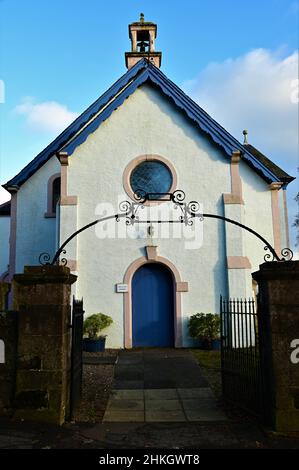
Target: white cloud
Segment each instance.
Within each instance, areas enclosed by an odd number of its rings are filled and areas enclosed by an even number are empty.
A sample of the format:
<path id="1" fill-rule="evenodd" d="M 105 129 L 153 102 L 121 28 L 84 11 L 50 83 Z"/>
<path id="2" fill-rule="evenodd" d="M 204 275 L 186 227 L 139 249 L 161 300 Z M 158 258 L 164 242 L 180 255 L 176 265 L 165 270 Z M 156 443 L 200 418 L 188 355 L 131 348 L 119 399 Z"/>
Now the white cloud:
<path id="1" fill-rule="evenodd" d="M 298 145 L 298 105 L 293 98 L 296 93 L 294 89 L 298 73 L 298 51 L 282 59 L 279 52 L 275 53 L 264 49 L 257 49 L 235 59 L 229 59 L 221 63 L 211 63 L 204 69 L 196 79 L 185 82 L 183 87 L 189 95 L 221 124 L 237 138 L 242 139 L 242 129 L 249 129 L 249 141 L 286 168 L 293 166 L 297 155 Z"/>
<path id="2" fill-rule="evenodd" d="M 0 186 L 0 205 L 9 200 L 10 200 L 10 195 L 5 189 Z"/>
<path id="3" fill-rule="evenodd" d="M 26 118 L 26 122 L 30 128 L 37 131 L 52 132 L 62 132 L 78 115 L 78 114 L 69 110 L 66 106 L 54 101 L 35 103 L 33 97 L 26 97 L 20 104 L 15 107 L 14 112 L 20 115 L 24 115 Z"/>
<path id="4" fill-rule="evenodd" d="M 184 90 L 204 109 L 239 140 L 243 141 L 242 130 L 246 128 L 249 132 L 249 143 L 255 146 L 272 160 L 293 176 L 297 176 L 298 158 L 298 51 L 286 57 L 282 57 L 283 48 L 277 52 L 273 52 L 263 49 L 257 49 L 235 59 L 229 59 L 220 63 L 211 63 L 200 73 L 198 77 L 183 84 Z M 293 244 L 296 236 L 295 230 L 292 225 L 299 206 L 293 201 L 298 189 L 298 180 L 289 186 L 289 215 Z"/>

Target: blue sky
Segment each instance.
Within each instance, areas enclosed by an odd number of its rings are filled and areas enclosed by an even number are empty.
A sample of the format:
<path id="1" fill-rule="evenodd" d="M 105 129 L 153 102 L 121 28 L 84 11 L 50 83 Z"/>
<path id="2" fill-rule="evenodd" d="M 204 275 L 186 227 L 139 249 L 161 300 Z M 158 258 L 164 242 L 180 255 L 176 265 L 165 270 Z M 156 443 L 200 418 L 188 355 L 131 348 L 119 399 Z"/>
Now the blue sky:
<path id="1" fill-rule="evenodd" d="M 248 127 L 251 142 L 294 175 L 297 167 L 297 104 L 288 97 L 292 92 L 296 94 L 296 71 L 296 51 L 298 47 L 298 2 L 290 0 L 253 0 L 247 3 L 234 0 L 158 0 L 145 1 L 119 0 L 111 2 L 97 0 L 0 0 L 1 33 L 0 76 L 5 86 L 4 103 L 0 103 L 0 180 L 2 184 L 15 174 L 50 142 L 76 114 L 81 112 L 121 75 L 125 72 L 124 51 L 129 50 L 128 23 L 138 20 L 141 10 L 145 15 L 145 19 L 158 23 L 157 49 L 163 52 L 162 71 L 184 89 L 215 118 L 238 138 L 242 139 L 242 129 Z M 297 208 L 292 200 L 298 184 L 292 183 L 290 213 L 292 219 Z M 60 117 L 53 123 L 53 114 Z"/>

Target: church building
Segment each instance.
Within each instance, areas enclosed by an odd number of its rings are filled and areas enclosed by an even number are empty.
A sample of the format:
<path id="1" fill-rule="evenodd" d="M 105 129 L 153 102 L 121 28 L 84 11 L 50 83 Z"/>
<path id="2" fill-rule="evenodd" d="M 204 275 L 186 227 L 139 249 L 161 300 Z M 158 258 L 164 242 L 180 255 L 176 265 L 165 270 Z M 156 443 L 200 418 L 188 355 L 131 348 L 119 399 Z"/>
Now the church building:
<path id="1" fill-rule="evenodd" d="M 11 195 L 11 201 L 0 206 L 0 230 L 1 234 L 0 273 L 1 279 L 10 281 L 15 273 L 22 273 L 25 266 L 53 260 L 58 249 L 73 233 L 99 219 L 106 217 L 106 221 L 91 226 L 74 237 L 66 246 L 59 259 L 65 258 L 72 273 L 79 277 L 73 287 L 73 295 L 84 300 L 85 315 L 102 312 L 113 317 L 113 322 L 107 331 L 107 346 L 112 348 L 151 347 L 186 347 L 192 344 L 187 328 L 190 315 L 199 312 L 219 313 L 219 297 L 254 297 L 255 289 L 251 275 L 264 261 L 265 251 L 263 242 L 252 233 L 224 220 L 200 215 L 209 214 L 227 218 L 251 228 L 270 243 L 279 257 L 289 243 L 286 192 L 288 184 L 294 179 L 248 142 L 247 130 L 242 143 L 229 133 L 161 71 L 162 53 L 155 50 L 157 24 L 145 21 L 142 13 L 140 20 L 129 25 L 131 51 L 125 53 L 126 72 L 20 172 L 3 186 Z M 197 217 L 192 218 L 190 207 L 195 207 Z"/>

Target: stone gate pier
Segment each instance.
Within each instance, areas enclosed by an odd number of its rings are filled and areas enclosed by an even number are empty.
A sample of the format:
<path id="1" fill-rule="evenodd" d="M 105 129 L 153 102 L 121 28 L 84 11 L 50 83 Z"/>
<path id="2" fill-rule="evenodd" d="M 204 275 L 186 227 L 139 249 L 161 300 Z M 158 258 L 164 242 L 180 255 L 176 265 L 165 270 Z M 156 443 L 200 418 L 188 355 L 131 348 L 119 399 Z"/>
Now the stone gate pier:
<path id="1" fill-rule="evenodd" d="M 268 262 L 261 265 L 259 271 L 254 273 L 253 277 L 258 283 L 259 288 L 258 303 L 258 309 L 261 363 L 263 374 L 264 393 L 269 406 L 269 412 L 268 421 L 277 432 L 299 432 L 299 307 L 299 261 L 286 261 L 284 262 Z M 297 343 L 297 352 L 293 349 Z"/>
<path id="2" fill-rule="evenodd" d="M 16 378 L 14 405 L 15 411 L 14 416 L 18 418 L 62 424 L 68 416 L 69 410 L 70 380 L 70 362 L 71 340 L 70 328 L 71 318 L 71 308 L 70 304 L 71 286 L 78 278 L 70 273 L 70 269 L 62 266 L 35 266 L 33 267 L 25 267 L 24 274 L 16 274 L 13 279 L 13 309 L 18 312 L 18 332 Z"/>

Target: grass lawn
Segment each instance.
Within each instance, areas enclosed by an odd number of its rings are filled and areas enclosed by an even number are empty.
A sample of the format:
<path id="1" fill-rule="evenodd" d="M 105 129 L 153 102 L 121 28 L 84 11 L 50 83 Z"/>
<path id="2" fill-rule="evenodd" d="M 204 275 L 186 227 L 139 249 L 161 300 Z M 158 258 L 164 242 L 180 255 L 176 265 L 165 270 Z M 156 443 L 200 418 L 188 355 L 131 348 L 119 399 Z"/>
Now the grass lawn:
<path id="1" fill-rule="evenodd" d="M 215 394 L 217 398 L 220 398 L 222 394 L 221 373 L 221 358 L 220 351 L 216 350 L 206 351 L 208 350 L 194 349 L 190 349 L 191 353 L 194 355 L 202 370 L 203 374 L 209 383 Z"/>
<path id="2" fill-rule="evenodd" d="M 218 350 L 212 350 L 210 351 L 198 349 L 194 349 L 190 351 L 192 351 L 201 367 L 209 369 L 221 370 L 221 358 L 220 351 Z"/>

